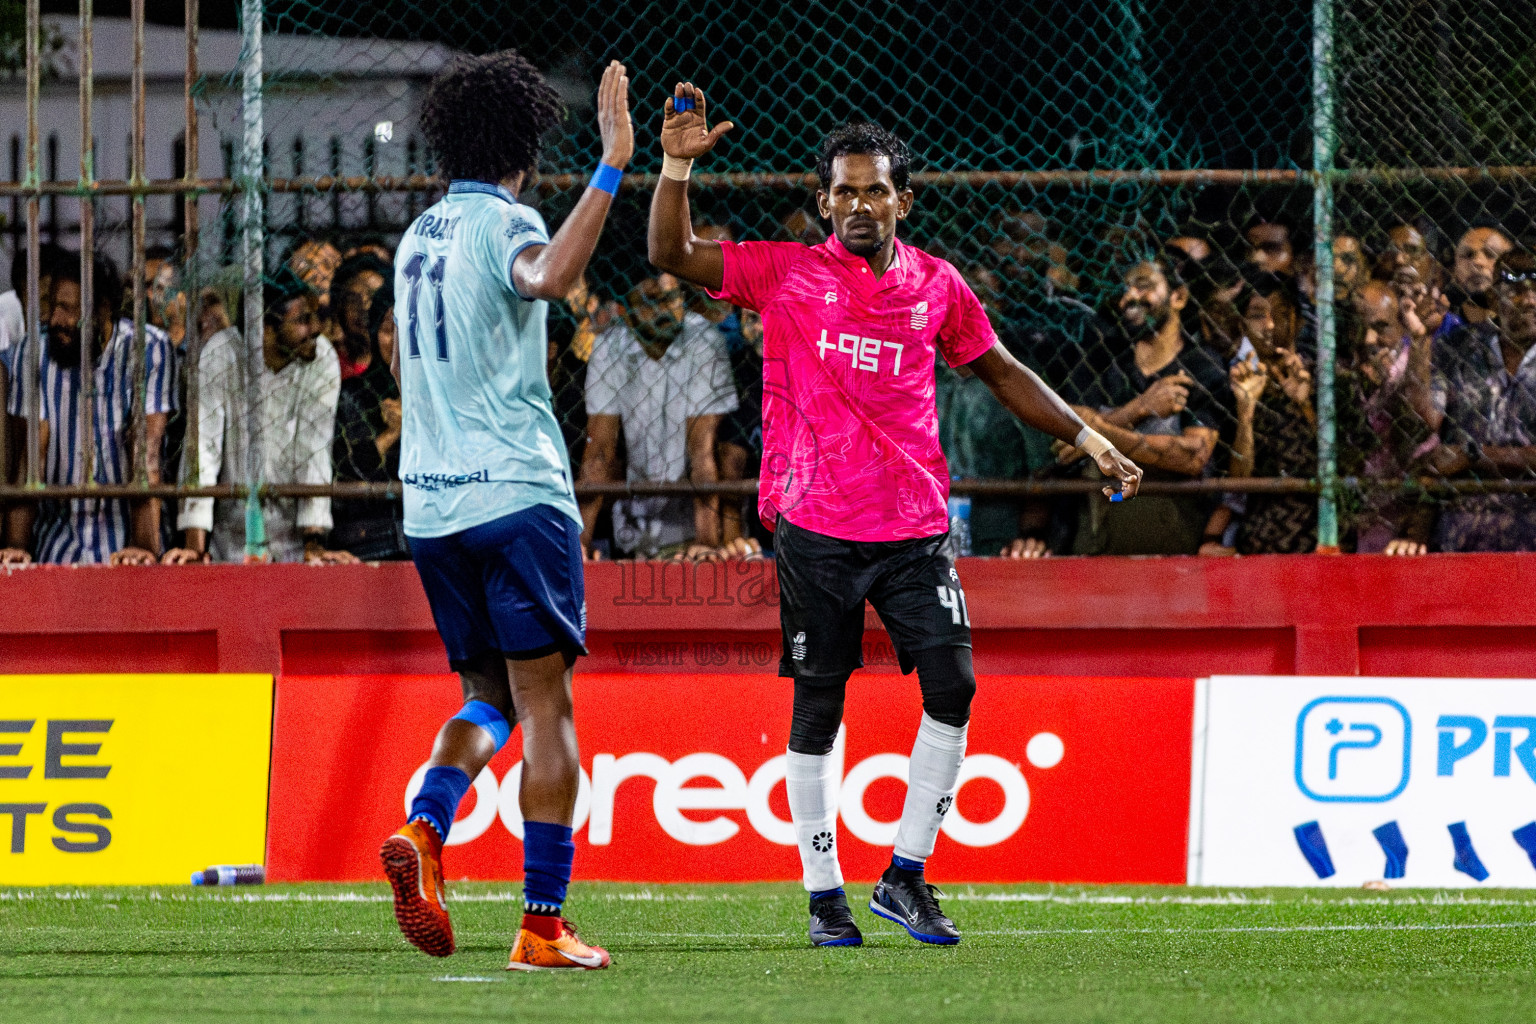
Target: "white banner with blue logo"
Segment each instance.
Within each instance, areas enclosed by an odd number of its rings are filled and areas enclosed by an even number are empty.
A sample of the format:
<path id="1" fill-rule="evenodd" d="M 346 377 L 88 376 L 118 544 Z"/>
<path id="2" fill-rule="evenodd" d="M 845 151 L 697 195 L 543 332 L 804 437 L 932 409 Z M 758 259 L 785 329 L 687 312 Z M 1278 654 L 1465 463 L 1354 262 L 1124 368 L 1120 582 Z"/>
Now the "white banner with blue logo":
<path id="1" fill-rule="evenodd" d="M 1509 680 L 1270 677 L 1213 677 L 1196 685 L 1188 881 L 1191 885 L 1356 887 L 1378 880 L 1395 887 L 1536 887 L 1536 680 Z"/>

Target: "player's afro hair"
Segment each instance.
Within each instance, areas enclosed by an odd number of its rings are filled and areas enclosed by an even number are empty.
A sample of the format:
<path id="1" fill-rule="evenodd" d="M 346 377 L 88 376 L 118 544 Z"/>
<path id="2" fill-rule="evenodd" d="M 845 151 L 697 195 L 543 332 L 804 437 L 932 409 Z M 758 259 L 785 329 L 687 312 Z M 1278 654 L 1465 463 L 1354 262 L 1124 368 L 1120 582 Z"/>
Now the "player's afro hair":
<path id="1" fill-rule="evenodd" d="M 543 136 L 559 124 L 564 112 L 558 95 L 534 66 L 515 50 L 508 49 L 481 56 L 455 58 L 436 75 L 425 96 L 421 114 L 421 127 L 440 174 L 451 179 L 471 179 L 494 182 L 537 167 Z"/>
<path id="2" fill-rule="evenodd" d="M 911 155 L 905 141 L 871 121 L 842 124 L 823 139 L 816 169 L 823 190 L 831 186 L 833 171 L 833 162 L 836 157 L 853 154 L 886 156 L 889 161 L 893 183 L 899 191 L 907 189 L 910 181 Z"/>

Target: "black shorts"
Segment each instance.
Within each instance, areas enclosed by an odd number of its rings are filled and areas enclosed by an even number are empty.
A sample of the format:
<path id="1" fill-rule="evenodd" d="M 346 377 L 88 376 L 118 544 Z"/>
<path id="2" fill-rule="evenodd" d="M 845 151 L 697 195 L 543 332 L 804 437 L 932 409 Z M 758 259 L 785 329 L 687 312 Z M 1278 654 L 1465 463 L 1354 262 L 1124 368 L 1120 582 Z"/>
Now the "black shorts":
<path id="1" fill-rule="evenodd" d="M 890 635 L 903 674 L 913 670 L 912 654 L 931 648 L 972 645 L 968 611 L 953 560 L 943 550 L 947 534 L 904 541 L 863 542 L 842 540 L 797 527 L 780 515 L 775 533 L 783 647 L 779 672 L 784 677 L 804 678 L 846 675 L 863 665 L 862 648 L 866 598 L 874 607 Z"/>

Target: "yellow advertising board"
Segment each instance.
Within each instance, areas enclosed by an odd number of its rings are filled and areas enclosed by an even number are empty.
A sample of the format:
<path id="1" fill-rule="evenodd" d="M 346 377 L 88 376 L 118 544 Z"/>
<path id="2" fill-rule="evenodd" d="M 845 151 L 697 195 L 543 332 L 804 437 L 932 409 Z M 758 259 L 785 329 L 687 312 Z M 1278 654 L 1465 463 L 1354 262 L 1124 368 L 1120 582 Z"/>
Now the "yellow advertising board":
<path id="1" fill-rule="evenodd" d="M 217 864 L 262 863 L 264 858 L 273 690 L 273 677 L 262 675 L 121 675 L 0 676 L 0 885 L 188 883 L 191 872 Z"/>

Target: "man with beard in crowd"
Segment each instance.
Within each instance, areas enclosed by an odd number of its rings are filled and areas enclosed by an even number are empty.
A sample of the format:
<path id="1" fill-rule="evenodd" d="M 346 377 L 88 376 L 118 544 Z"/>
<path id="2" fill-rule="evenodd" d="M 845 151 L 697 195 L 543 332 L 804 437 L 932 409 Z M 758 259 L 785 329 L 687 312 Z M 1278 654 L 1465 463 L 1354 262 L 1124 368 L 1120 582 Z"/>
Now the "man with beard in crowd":
<path id="1" fill-rule="evenodd" d="M 1435 341 L 1448 339 L 1464 325 L 1486 323 L 1493 315 L 1496 301 L 1492 293 L 1495 267 L 1500 257 L 1511 250 L 1513 243 L 1500 227 L 1490 224 L 1478 224 L 1466 231 L 1459 240 L 1455 249 L 1451 275 L 1451 286 L 1445 298 L 1450 307 L 1434 332 Z"/>
<path id="2" fill-rule="evenodd" d="M 1419 281 L 1432 291 L 1441 289 L 1444 284 L 1445 270 L 1438 257 L 1441 235 L 1429 220 L 1421 217 L 1411 221 L 1405 220 L 1393 224 L 1387 231 L 1388 245 L 1378 258 L 1373 276 L 1380 280 L 1391 280 L 1398 268 L 1405 266 L 1413 269 Z"/>
<path id="3" fill-rule="evenodd" d="M 1123 275 L 1125 289 L 1116 307 L 1128 349 L 1119 353 L 1109 371 L 1096 384 L 1084 381 L 1073 389 L 1088 405 L 1075 409 L 1085 422 L 1145 469 L 1150 479 L 1191 479 L 1208 475 L 1220 438 L 1231 431 L 1232 411 L 1226 367 L 1205 348 L 1184 333 L 1180 314 L 1189 300 L 1188 289 L 1170 260 L 1161 257 L 1137 262 Z M 1145 496 L 1131 504 L 1086 503 L 1080 515 L 1074 554 L 1194 554 L 1199 547 L 1212 502 L 1195 495 L 1163 496 Z M 1058 457 L 1063 462 L 1076 461 L 1082 453 L 1065 446 Z"/>
<path id="4" fill-rule="evenodd" d="M 1406 476 L 1430 433 L 1412 408 L 1409 366 L 1414 349 L 1430 346 L 1426 328 L 1415 307 L 1415 300 L 1426 287 L 1409 277 L 1396 284 L 1369 279 L 1358 289 L 1358 319 L 1340 334 L 1338 379 L 1339 467 L 1342 475 L 1396 481 Z M 1342 546 L 1361 554 L 1415 555 L 1426 554 L 1434 506 L 1384 489 L 1366 490 L 1359 506 L 1352 511 Z"/>
<path id="5" fill-rule="evenodd" d="M 0 363 L 8 367 L 14 365 L 14 350 L 28 330 L 25 309 L 27 286 L 27 246 L 16 246 L 10 269 L 10 290 L 0 293 Z M 41 309 L 38 319 L 45 324 L 49 317 L 53 273 L 56 266 L 73 261 L 78 263 L 78 259 L 56 244 L 44 243 L 39 247 L 39 293 Z"/>
<path id="6" fill-rule="evenodd" d="M 164 332 L 146 327 L 140 375 L 136 378 L 132 321 L 116 316 L 123 281 L 106 258 L 97 257 L 93 271 L 95 290 L 92 329 L 94 392 L 89 445 L 79 436 L 81 403 L 88 389 L 83 379 L 81 330 L 83 307 L 78 258 L 61 260 L 54 266 L 49 312 L 37 376 L 30 375 L 29 336 L 21 338 L 7 402 L 15 436 L 26 437 L 25 418 L 34 399 L 41 414 L 39 441 L 43 483 L 56 485 L 123 484 L 135 480 L 136 456 L 145 458 L 145 478 L 151 485 L 161 482 L 161 454 L 167 419 L 175 403 L 170 347 Z M 160 546 L 160 500 L 88 499 L 19 504 L 11 510 L 2 561 L 80 564 L 155 564 Z M 144 395 L 144 451 L 134 450 L 134 406 L 141 387 Z M 16 482 L 22 483 L 26 459 L 23 455 Z"/>
<path id="7" fill-rule="evenodd" d="M 589 442 L 582 462 L 581 479 L 592 483 L 618 480 L 618 435 L 622 425 L 627 448 L 627 480 L 701 483 L 717 481 L 716 443 L 720 418 L 739 407 L 724 338 L 701 314 L 687 310 L 680 281 L 669 273 L 645 279 L 628 293 L 623 319 L 596 338 L 585 381 Z M 616 500 L 613 507 L 615 542 L 621 553 L 653 557 L 713 558 L 722 544 L 717 497 L 649 496 Z M 591 555 L 593 534 L 602 498 L 582 501 L 584 551 Z"/>
<path id="8" fill-rule="evenodd" d="M 340 382 L 336 352 L 319 332 L 318 301 L 304 282 L 286 268 L 264 284 L 263 357 L 259 382 L 263 480 L 273 483 L 326 484 L 334 479 L 331 458 Z M 249 391 L 242 365 L 247 353 L 239 331 L 231 327 L 207 340 L 199 361 L 199 449 L 197 461 L 184 460 L 183 481 L 192 486 L 209 486 L 241 479 L 246 443 L 245 425 Z M 271 561 L 327 564 L 357 562 L 349 552 L 327 549 L 325 542 L 333 524 L 330 497 L 267 497 L 262 499 L 268 556 Z M 241 561 L 248 555 L 245 503 L 238 500 L 184 499 L 177 526 L 185 532 L 185 547 L 167 553 L 167 562 Z"/>
<path id="9" fill-rule="evenodd" d="M 1522 248 L 1504 252 L 1496 262 L 1489 289 L 1495 316 L 1460 326 L 1434 354 L 1434 388 L 1443 403 L 1443 417 L 1428 424 L 1439 432 L 1441 444 L 1427 457 L 1430 467 L 1441 476 L 1477 479 L 1530 479 L 1536 468 L 1536 256 Z M 1530 494 L 1464 494 L 1451 499 L 1442 510 L 1434 533 L 1437 551 L 1536 551 L 1536 501 Z"/>

